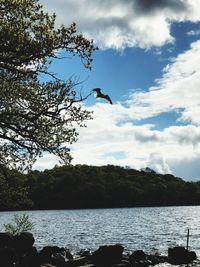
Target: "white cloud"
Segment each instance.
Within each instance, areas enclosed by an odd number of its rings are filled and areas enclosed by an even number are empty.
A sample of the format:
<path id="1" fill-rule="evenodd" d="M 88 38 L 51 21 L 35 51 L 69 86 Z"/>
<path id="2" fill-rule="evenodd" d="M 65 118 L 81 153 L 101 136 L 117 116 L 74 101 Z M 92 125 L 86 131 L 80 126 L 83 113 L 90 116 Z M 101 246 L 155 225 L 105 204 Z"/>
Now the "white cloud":
<path id="1" fill-rule="evenodd" d="M 167 65 L 161 78 L 157 80 L 157 86 L 151 87 L 148 92 L 133 92 L 128 101 L 130 116 L 131 116 L 137 119 L 141 119 L 150 117 L 155 116 L 163 112 L 175 111 L 179 112 L 180 116 L 180 120 L 191 122 L 195 124 L 200 125 L 200 78 L 200 41 L 196 41 L 191 45 L 191 49 L 181 54 L 173 60 L 171 64 Z"/>
<path id="2" fill-rule="evenodd" d="M 160 173 L 172 173 L 178 175 L 179 173 L 175 167 L 172 171 L 171 165 L 174 165 L 182 159 L 188 160 L 190 158 L 199 158 L 200 127 L 192 125 L 180 126 L 172 126 L 162 130 L 155 130 L 153 125 L 136 125 L 122 121 L 126 110 L 119 109 L 119 105 L 112 106 L 112 112 L 110 112 L 110 105 L 103 104 L 99 104 L 91 108 L 94 110 L 95 119 L 89 122 L 88 127 L 80 130 L 80 138 L 78 142 L 72 146 L 72 151 L 74 158 L 73 164 L 83 163 L 91 165 L 103 165 L 112 164 L 124 166 L 128 165 L 138 169 L 148 166 Z M 187 176 L 187 178 L 198 178 L 198 173 L 193 172 L 194 177 Z M 117 157 L 119 153 L 121 157 Z"/>
<path id="3" fill-rule="evenodd" d="M 174 40 L 170 30 L 171 23 L 175 21 L 190 21 L 195 22 L 200 21 L 200 12 L 199 10 L 200 0 L 165 0 L 153 1 L 145 0 L 141 1 L 137 0 L 109 0 L 111 1 L 103 0 L 54 0 L 50 1 L 46 0 L 42 0 L 46 10 L 57 13 L 57 24 L 70 25 L 74 20 L 78 25 L 78 29 L 90 38 L 94 39 L 97 45 L 102 48 L 110 48 L 121 49 L 125 47 L 129 47 L 138 46 L 142 48 L 149 48 L 152 46 L 161 46 Z"/>
<path id="4" fill-rule="evenodd" d="M 166 162 L 162 155 L 158 153 L 151 153 L 149 156 L 149 158 L 147 162 L 147 166 L 154 170 L 155 171 L 160 174 L 166 174 L 166 173 L 168 174 L 172 173 L 169 166 Z"/>
<path id="5" fill-rule="evenodd" d="M 35 163 L 34 162 L 33 169 L 40 170 L 49 169 L 53 168 L 57 163 L 59 166 L 59 160 L 57 156 L 50 154 L 44 154 L 43 157 L 39 158 Z"/>
<path id="6" fill-rule="evenodd" d="M 156 130 L 153 125 L 148 124 L 144 125 L 134 125 L 133 123 L 124 121 L 127 115 L 126 111 L 120 104 L 116 105 L 102 104 L 97 104 L 91 108 L 94 112 L 94 120 L 88 122 L 88 127 L 79 129 L 80 134 L 78 142 L 71 146 L 72 156 L 74 157 L 73 164 L 104 165 L 111 164 L 123 166 L 130 166 L 137 169 L 148 166 L 160 173 L 172 173 L 178 176 L 183 175 L 190 162 L 193 169 L 185 172 L 184 178 L 189 179 L 195 179 L 200 178 L 198 163 L 195 165 L 200 158 L 200 151 L 199 147 L 200 135 L 200 127 L 195 125 L 173 126 L 160 130 Z M 38 169 L 52 168 L 59 161 L 53 156 L 47 154 L 44 158 L 40 159 L 34 167 Z"/>
<path id="7" fill-rule="evenodd" d="M 195 36 L 200 35 L 200 29 L 196 30 L 192 30 L 188 32 L 187 33 L 188 36 Z"/>

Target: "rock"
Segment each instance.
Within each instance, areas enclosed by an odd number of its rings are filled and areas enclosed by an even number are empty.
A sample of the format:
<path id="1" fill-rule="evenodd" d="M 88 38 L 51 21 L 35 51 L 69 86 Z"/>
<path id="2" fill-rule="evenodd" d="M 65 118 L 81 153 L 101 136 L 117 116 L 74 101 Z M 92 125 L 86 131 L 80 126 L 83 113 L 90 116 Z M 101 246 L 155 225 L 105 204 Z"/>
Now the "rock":
<path id="1" fill-rule="evenodd" d="M 121 245 L 117 244 L 117 245 L 104 246 L 100 246 L 99 249 L 94 252 L 93 251 L 92 258 L 92 262 L 96 263 L 97 264 L 112 265 L 110 264 L 120 263 L 120 262 L 122 258 L 122 254 L 124 249 Z"/>
<path id="2" fill-rule="evenodd" d="M 65 266 L 65 262 L 66 263 L 64 255 L 61 253 L 54 253 L 53 255 L 52 253 L 51 259 L 51 263 L 57 266 Z"/>
<path id="3" fill-rule="evenodd" d="M 166 262 L 168 261 L 168 257 L 166 256 L 161 256 L 156 254 L 154 255 L 150 255 L 146 258 L 151 261 L 151 265 L 154 265 Z"/>
<path id="4" fill-rule="evenodd" d="M 131 263 L 138 262 L 142 260 L 145 260 L 147 256 L 142 250 L 138 250 L 134 251 L 130 256 L 130 259 Z"/>
<path id="5" fill-rule="evenodd" d="M 120 263 L 111 265 L 111 267 L 131 267 L 131 266 L 130 262 L 126 261 L 127 262 L 123 261 Z"/>
<path id="6" fill-rule="evenodd" d="M 129 261 L 131 259 L 129 257 L 131 256 L 127 254 L 123 254 L 122 256 L 122 260 Z"/>
<path id="7" fill-rule="evenodd" d="M 13 239 L 14 238 L 12 234 L 3 232 L 1 232 L 0 235 L 0 248 L 11 247 L 12 247 Z"/>
<path id="8" fill-rule="evenodd" d="M 33 247 L 29 250 L 28 254 L 27 252 L 24 256 L 23 255 L 19 261 L 19 263 L 20 267 L 36 267 L 40 266 L 40 260 L 39 253 L 38 253 L 36 248 L 34 247 Z"/>
<path id="9" fill-rule="evenodd" d="M 40 265 L 40 267 L 57 267 L 57 266 L 49 264 L 42 264 L 44 265 Z"/>
<path id="10" fill-rule="evenodd" d="M 60 248 L 64 250 L 63 251 L 65 255 L 66 259 L 73 259 L 73 256 L 69 250 L 64 248 Z"/>
<path id="11" fill-rule="evenodd" d="M 132 265 L 132 266 L 139 267 L 148 267 L 149 265 L 153 265 L 151 259 L 150 261 L 149 257 L 144 251 L 140 250 L 137 250 L 135 251 L 131 254 L 129 258 Z"/>
<path id="12" fill-rule="evenodd" d="M 91 255 L 91 251 L 86 249 L 83 249 L 77 254 L 81 256 L 79 257 L 87 257 Z"/>
<path id="13" fill-rule="evenodd" d="M 189 251 L 183 247 L 173 247 L 168 249 L 168 259 L 171 264 L 187 264 L 191 262 L 197 258 L 196 253 L 193 251 Z"/>
<path id="14" fill-rule="evenodd" d="M 151 261 L 147 260 L 141 260 L 141 261 L 133 263 L 133 266 L 136 267 L 147 267 L 151 265 L 152 264 Z"/>
<path id="15" fill-rule="evenodd" d="M 63 248 L 59 248 L 58 246 L 46 246 L 41 250 L 39 254 L 40 260 L 40 262 L 44 264 L 45 263 L 50 263 L 57 266 L 65 266 L 67 260 L 71 260 L 73 259 L 73 255 L 66 249 L 62 247 Z"/>
<path id="16" fill-rule="evenodd" d="M 112 267 L 129 267 L 127 265 L 123 263 L 118 263 L 120 264 L 114 264 L 110 266 Z M 129 264 L 129 266 L 130 266 L 130 265 Z"/>
<path id="17" fill-rule="evenodd" d="M 189 259 L 190 257 L 191 261 L 195 261 L 197 258 L 197 256 L 195 252 L 193 251 L 189 251 Z"/>
<path id="18" fill-rule="evenodd" d="M 0 266 L 5 267 L 13 267 L 15 262 L 17 258 L 17 256 L 15 250 L 11 248 L 1 248 L 0 251 Z"/>
<path id="19" fill-rule="evenodd" d="M 130 261 L 123 259 L 122 259 L 121 263 L 128 267 L 131 266 L 131 265 Z"/>
<path id="20" fill-rule="evenodd" d="M 27 232 L 23 232 L 18 235 L 14 236 L 14 242 L 13 240 L 14 246 L 14 247 L 18 253 L 22 254 L 28 252 L 32 247 L 35 241 L 34 237 L 33 237 L 32 233 Z"/>
<path id="21" fill-rule="evenodd" d="M 58 253 L 60 253 L 60 248 L 57 246 L 46 246 L 40 251 L 39 255 L 41 263 L 50 263 L 52 258 L 52 255 Z"/>
<path id="22" fill-rule="evenodd" d="M 65 265 L 67 267 L 71 267 L 84 266 L 86 262 L 86 257 L 81 257 L 71 260 L 67 261 Z"/>

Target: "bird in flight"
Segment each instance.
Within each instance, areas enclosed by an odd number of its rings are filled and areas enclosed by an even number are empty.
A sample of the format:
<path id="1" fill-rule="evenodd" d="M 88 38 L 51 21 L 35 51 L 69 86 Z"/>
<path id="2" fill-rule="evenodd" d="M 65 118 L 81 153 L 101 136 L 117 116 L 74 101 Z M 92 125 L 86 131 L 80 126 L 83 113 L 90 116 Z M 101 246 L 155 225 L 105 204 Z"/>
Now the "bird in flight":
<path id="1" fill-rule="evenodd" d="M 92 91 L 96 92 L 96 97 L 99 98 L 103 98 L 107 100 L 110 104 L 113 104 L 111 98 L 109 96 L 102 93 L 100 88 L 94 88 Z"/>

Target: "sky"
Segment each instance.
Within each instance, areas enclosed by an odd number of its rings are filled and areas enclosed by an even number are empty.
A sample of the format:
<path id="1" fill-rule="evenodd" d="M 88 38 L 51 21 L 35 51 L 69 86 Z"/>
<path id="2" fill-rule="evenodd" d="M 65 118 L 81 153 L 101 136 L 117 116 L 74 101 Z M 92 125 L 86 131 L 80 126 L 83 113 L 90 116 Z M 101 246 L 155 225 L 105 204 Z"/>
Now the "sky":
<path id="1" fill-rule="evenodd" d="M 99 50 L 94 52 L 91 71 L 84 68 L 79 58 L 55 61 L 52 68 L 61 78 L 66 79 L 71 76 L 75 77 L 81 82 L 80 89 L 86 96 L 94 87 L 100 87 L 104 93 L 109 95 L 113 102 L 113 106 L 102 99 L 98 100 L 92 94 L 83 104 L 84 108 L 93 111 L 93 120 L 87 122 L 87 127 L 78 129 L 79 133 L 79 141 L 70 146 L 74 164 L 103 165 L 111 164 L 139 169 L 149 167 L 162 174 L 169 173 L 187 180 L 200 181 L 200 42 L 200 0 L 45 0 L 41 0 L 45 10 L 51 13 L 55 12 L 57 16 L 56 25 L 63 24 L 67 26 L 76 21 L 78 32 L 82 32 L 85 37 L 92 39 Z M 39 169 L 51 168 L 59 162 L 55 156 L 46 154 L 34 164 L 34 168 Z"/>

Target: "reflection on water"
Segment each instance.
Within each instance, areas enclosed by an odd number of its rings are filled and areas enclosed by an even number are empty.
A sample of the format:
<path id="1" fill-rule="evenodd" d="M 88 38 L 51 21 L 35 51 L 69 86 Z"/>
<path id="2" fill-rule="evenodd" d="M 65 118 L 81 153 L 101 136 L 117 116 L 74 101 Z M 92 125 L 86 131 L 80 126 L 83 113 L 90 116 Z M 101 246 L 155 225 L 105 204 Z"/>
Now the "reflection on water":
<path id="1" fill-rule="evenodd" d="M 65 246 L 75 251 L 85 248 L 95 249 L 100 245 L 120 243 L 128 250 L 142 249 L 149 253 L 155 252 L 157 250 L 163 254 L 167 254 L 167 248 L 171 246 L 180 245 L 186 246 L 186 240 L 187 228 L 190 228 L 191 237 L 190 238 L 190 248 L 194 250 L 200 255 L 200 206 L 195 207 L 172 207 L 150 208 L 135 208 L 113 209 L 62 210 L 44 211 L 27 211 L 34 224 L 33 233 L 36 239 L 36 243 L 37 247 L 41 247 L 45 245 L 52 245 Z M 0 212 L 0 229 L 3 230 L 3 224 L 11 221 L 14 213 L 25 213 L 23 212 Z"/>

